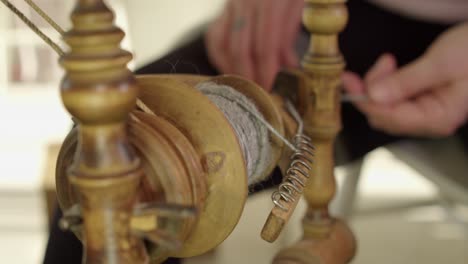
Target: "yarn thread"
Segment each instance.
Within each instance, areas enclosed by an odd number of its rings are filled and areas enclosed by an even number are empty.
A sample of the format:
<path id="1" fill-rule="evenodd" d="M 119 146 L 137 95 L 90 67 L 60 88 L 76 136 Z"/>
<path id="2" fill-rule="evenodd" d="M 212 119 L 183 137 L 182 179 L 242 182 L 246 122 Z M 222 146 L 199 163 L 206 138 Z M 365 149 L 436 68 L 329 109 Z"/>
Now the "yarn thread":
<path id="1" fill-rule="evenodd" d="M 7 0 L 0 0 L 0 1 L 22 20 L 29 28 L 55 51 L 59 56 L 63 56 L 65 53 L 59 45 L 53 41 L 45 34 L 29 19 L 14 5 L 9 1 Z M 32 8 L 37 12 L 42 16 L 37 5 L 34 5 L 38 8 Z M 52 19 L 49 18 L 45 20 L 51 25 Z"/>
<path id="2" fill-rule="evenodd" d="M 63 29 L 49 16 L 32 0 L 24 0 L 36 13 L 40 15 L 42 19 L 43 19 L 57 31 L 60 35 L 64 35 L 65 34 L 65 30 Z"/>
<path id="3" fill-rule="evenodd" d="M 244 95 L 231 87 L 226 85 L 222 85 L 211 82 L 205 82 L 198 84 L 196 88 L 211 100 L 222 112 L 231 125 L 240 143 L 248 174 L 248 184 L 251 185 L 261 180 L 262 174 L 272 159 L 270 155 L 272 147 L 269 141 L 268 130 L 255 116 L 262 116 L 253 102 Z"/>
<path id="4" fill-rule="evenodd" d="M 282 141 L 294 152 L 298 151 L 295 145 L 288 140 L 270 124 L 258 110 L 255 105 L 251 100 L 241 93 L 229 86 L 210 82 L 205 82 L 197 85 L 197 89 L 210 99 L 223 113 L 233 128 L 239 140 L 248 172 L 248 182 L 249 186 L 262 180 L 261 176 L 268 165 L 272 162 L 270 154 L 272 148 L 268 132 L 269 131 L 275 136 Z M 302 135 L 303 131 L 303 124 L 300 116 L 291 102 L 286 101 L 286 107 L 288 111 L 298 122 L 298 136 Z"/>

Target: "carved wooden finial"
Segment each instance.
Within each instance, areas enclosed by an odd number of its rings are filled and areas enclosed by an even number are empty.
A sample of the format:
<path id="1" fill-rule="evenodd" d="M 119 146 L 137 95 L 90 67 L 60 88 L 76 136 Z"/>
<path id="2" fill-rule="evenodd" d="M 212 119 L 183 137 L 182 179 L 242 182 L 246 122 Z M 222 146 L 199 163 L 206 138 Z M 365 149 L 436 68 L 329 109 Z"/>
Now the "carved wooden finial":
<path id="1" fill-rule="evenodd" d="M 341 73 L 344 69 L 345 63 L 338 46 L 338 35 L 346 26 L 348 19 L 348 12 L 345 4 L 346 0 L 306 0 L 306 6 L 303 15 L 303 22 L 305 26 L 311 34 L 309 48 L 302 62 L 302 66 L 312 79 L 312 83 L 309 85 L 316 98 L 312 103 L 313 110 L 323 110 L 328 111 L 337 110 L 339 103 L 335 95 L 338 90 L 339 82 Z"/>
<path id="2" fill-rule="evenodd" d="M 130 229 L 130 220 L 136 198 L 136 192 L 140 182 L 141 170 L 139 161 L 127 140 L 126 122 L 130 111 L 134 108 L 138 92 L 137 86 L 132 74 L 127 68 L 127 64 L 132 58 L 131 54 L 120 49 L 120 43 L 124 37 L 124 33 L 114 25 L 114 15 L 102 0 L 78 0 L 72 15 L 73 28 L 65 34 L 64 38 L 71 51 L 64 55 L 60 61 L 66 73 L 61 86 L 61 93 L 64 105 L 78 123 L 78 145 L 74 161 L 69 171 L 69 179 L 79 195 L 80 204 L 83 220 L 82 236 L 84 244 L 86 263 L 106 263 L 110 261 L 114 263 L 148 263 L 148 258 L 143 243 L 132 235 Z"/>

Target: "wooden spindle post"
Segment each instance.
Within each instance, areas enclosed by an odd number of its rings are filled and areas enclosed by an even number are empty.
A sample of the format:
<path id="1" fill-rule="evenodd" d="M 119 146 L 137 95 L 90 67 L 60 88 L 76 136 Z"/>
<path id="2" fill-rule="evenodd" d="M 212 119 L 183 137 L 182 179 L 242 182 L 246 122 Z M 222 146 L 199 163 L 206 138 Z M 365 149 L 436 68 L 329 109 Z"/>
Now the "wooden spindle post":
<path id="1" fill-rule="evenodd" d="M 302 22 L 311 33 L 310 47 L 302 62 L 303 69 L 308 76 L 307 87 L 309 94 L 308 108 L 305 114 L 305 132 L 311 137 L 316 149 L 314 168 L 305 193 L 308 206 L 307 214 L 304 220 L 304 230 L 307 237 L 319 238 L 330 234 L 331 219 L 328 213 L 328 205 L 334 196 L 336 188 L 334 173 L 334 159 L 333 152 L 335 139 L 341 128 L 339 91 L 340 77 L 345 65 L 338 46 L 338 33 L 343 30 L 347 22 L 347 9 L 343 0 L 307 0 Z"/>
<path id="2" fill-rule="evenodd" d="M 305 191 L 305 196 L 308 206 L 306 215 L 303 221 L 304 239 L 292 247 L 280 252 L 275 259 L 273 263 L 342 264 L 348 263 L 355 254 L 355 241 L 353 235 L 344 223 L 330 216 L 328 210 L 329 204 L 335 194 L 336 188 L 334 173 L 334 141 L 341 128 L 340 105 L 340 79 L 345 63 L 338 46 L 338 34 L 345 28 L 348 18 L 348 11 L 345 4 L 346 0 L 305 0 L 306 6 L 303 15 L 303 23 L 311 33 L 311 39 L 309 49 L 302 62 L 303 69 L 307 76 L 306 82 L 308 97 L 306 110 L 304 115 L 305 131 L 311 138 L 316 148 L 312 173 Z"/>
<path id="3" fill-rule="evenodd" d="M 83 220 L 82 237 L 84 245 L 84 263 L 148 263 L 148 258 L 142 241 L 132 235 L 129 224 L 136 197 L 136 192 L 142 173 L 140 162 L 129 144 L 126 127 L 129 112 L 134 108 L 138 92 L 132 73 L 127 68 L 127 64 L 132 58 L 131 54 L 120 49 L 120 43 L 124 37 L 124 33 L 114 25 L 114 15 L 102 0 L 78 0 L 72 15 L 73 28 L 65 34 L 64 39 L 71 49 L 60 61 L 66 72 L 61 87 L 61 93 L 64 105 L 77 121 L 79 136 L 74 162 L 69 169 L 69 179 L 79 195 L 80 204 Z"/>

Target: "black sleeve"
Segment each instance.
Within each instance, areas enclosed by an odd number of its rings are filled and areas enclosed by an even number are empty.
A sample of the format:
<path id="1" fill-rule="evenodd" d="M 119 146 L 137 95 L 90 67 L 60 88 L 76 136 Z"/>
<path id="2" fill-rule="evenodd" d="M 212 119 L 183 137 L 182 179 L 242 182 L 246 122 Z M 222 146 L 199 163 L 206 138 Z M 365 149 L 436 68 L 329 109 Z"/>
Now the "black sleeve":
<path id="1" fill-rule="evenodd" d="M 58 264 L 62 263 L 73 264 L 81 264 L 82 252 L 82 244 L 75 236 L 72 232 L 65 232 L 61 230 L 58 226 L 59 219 L 63 216 L 61 210 L 57 210 L 54 216 L 53 221 L 51 228 L 48 242 L 43 263 L 46 264 Z"/>

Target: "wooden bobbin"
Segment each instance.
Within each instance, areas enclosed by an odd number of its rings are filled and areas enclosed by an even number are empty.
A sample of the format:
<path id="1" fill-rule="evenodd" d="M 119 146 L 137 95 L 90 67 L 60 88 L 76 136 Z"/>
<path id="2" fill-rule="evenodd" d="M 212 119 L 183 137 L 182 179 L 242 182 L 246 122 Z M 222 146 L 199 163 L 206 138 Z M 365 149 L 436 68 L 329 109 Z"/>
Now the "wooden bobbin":
<path id="1" fill-rule="evenodd" d="M 158 115 L 172 123 L 188 138 L 198 154 L 197 160 L 201 163 L 208 186 L 208 192 L 203 210 L 199 211 L 197 226 L 193 229 L 189 238 L 184 241 L 182 250 L 173 254 L 178 257 L 187 257 L 202 254 L 214 248 L 226 238 L 232 231 L 240 218 L 247 195 L 247 178 L 245 165 L 239 144 L 233 130 L 224 116 L 204 95 L 193 87 L 169 77 L 147 76 L 138 77 L 138 83 L 142 90 L 140 98 L 146 105 Z"/>
<path id="2" fill-rule="evenodd" d="M 285 112 L 280 102 L 275 102 L 273 97 L 252 81 L 232 75 L 224 75 L 208 79 L 207 82 L 213 82 L 217 84 L 226 85 L 233 88 L 244 95 L 252 101 L 268 123 L 283 136 L 285 133 L 284 116 L 281 115 Z M 284 142 L 269 133 L 270 137 L 269 142 L 271 146 L 270 162 L 259 178 L 259 180 L 263 180 L 270 176 L 275 167 L 277 166 L 283 152 Z"/>
<path id="3" fill-rule="evenodd" d="M 245 202 L 245 198 L 239 199 L 242 190 L 242 195 L 246 195 L 246 182 L 240 181 L 239 169 L 246 169 L 242 156 L 242 163 L 229 167 L 227 154 L 232 151 L 233 146 L 227 144 L 225 137 L 233 131 L 230 125 L 226 125 L 227 120 L 223 117 L 223 122 L 215 120 L 222 113 L 208 98 L 193 87 L 202 82 L 211 82 L 227 85 L 242 93 L 252 100 L 268 122 L 282 134 L 284 130 L 280 112 L 267 93 L 253 82 L 234 76 L 221 76 L 210 78 L 203 78 L 198 76 L 180 75 L 158 75 L 156 76 L 139 76 L 137 79 L 142 91 L 140 99 L 159 116 L 168 120 L 181 130 L 191 141 L 198 151 L 207 176 L 210 193 L 206 201 L 205 210 L 200 212 L 198 224 L 193 231 L 191 237 L 184 242 L 184 249 L 173 256 L 185 257 L 198 255 L 212 249 L 225 239 L 235 227 L 242 211 L 237 209 L 237 201 Z M 272 144 L 272 160 L 268 167 L 263 173 L 264 177 L 270 175 L 281 155 L 283 143 L 272 136 L 269 140 Z M 211 181 L 220 177 L 225 178 L 222 184 Z M 212 186 L 217 186 L 218 193 L 213 192 Z M 238 141 L 235 146 L 240 148 Z M 228 213 L 225 208 L 229 208 Z"/>
<path id="4" fill-rule="evenodd" d="M 152 263 L 158 263 L 168 257 L 190 257 L 205 253 L 219 245 L 234 229 L 241 215 L 247 196 L 247 175 L 245 163 L 238 140 L 232 128 L 222 112 L 204 95 L 195 88 L 200 82 L 212 82 L 231 86 L 251 99 L 268 122 L 282 134 L 284 129 L 280 111 L 269 95 L 254 83 L 235 76 L 204 77 L 185 75 L 146 75 L 137 77 L 137 82 L 141 92 L 139 98 L 153 114 L 133 110 L 128 127 L 131 145 L 136 149 L 141 161 L 144 175 L 138 191 L 138 204 L 162 204 L 191 206 L 198 210 L 194 218 L 179 219 L 163 217 L 158 217 L 156 209 L 154 214 L 147 214 L 146 218 L 133 215 L 131 228 L 150 237 L 161 236 L 161 230 L 166 235 L 180 242 L 180 248 L 173 250 L 163 245 L 175 241 L 162 241 L 162 246 L 150 245 L 148 249 Z M 62 148 L 57 167 L 57 187 L 59 200 L 62 208 L 66 211 L 78 203 L 75 191 L 66 176 L 66 166 L 72 162 L 77 140 L 76 128 L 67 138 Z M 272 151 L 272 161 L 263 173 L 265 177 L 271 173 L 281 155 L 283 143 L 271 135 Z M 80 237 L 80 230 L 76 229 L 77 233 Z"/>

